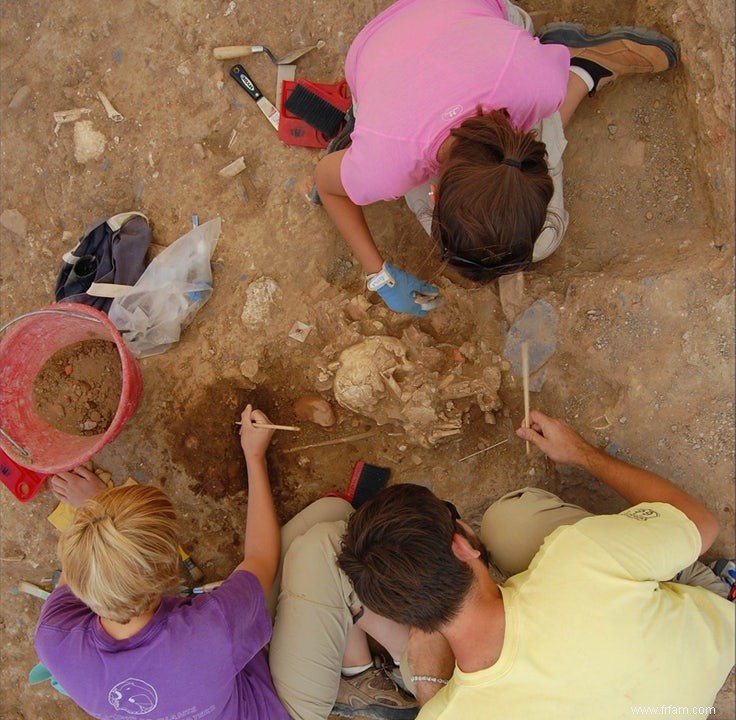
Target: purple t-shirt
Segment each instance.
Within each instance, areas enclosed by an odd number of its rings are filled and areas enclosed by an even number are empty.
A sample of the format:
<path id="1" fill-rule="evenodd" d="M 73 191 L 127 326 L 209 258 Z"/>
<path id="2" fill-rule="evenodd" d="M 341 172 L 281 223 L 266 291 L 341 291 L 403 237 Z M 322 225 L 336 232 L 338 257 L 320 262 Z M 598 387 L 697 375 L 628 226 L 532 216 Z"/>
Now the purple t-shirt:
<path id="1" fill-rule="evenodd" d="M 234 572 L 216 591 L 192 598 L 164 597 L 153 618 L 142 630 L 127 640 L 114 640 L 103 630 L 97 616 L 65 586 L 57 588 L 45 602 L 36 632 L 35 643 L 38 656 L 74 701 L 91 716 L 105 720 L 130 720 L 135 717 L 146 720 L 288 720 L 289 716 L 279 701 L 271 679 L 264 647 L 270 639 L 272 629 L 262 589 L 256 577 L 247 571 Z"/>
<path id="2" fill-rule="evenodd" d="M 478 104 L 486 111 L 507 108 L 513 125 L 525 131 L 557 110 L 565 98 L 569 71 L 570 53 L 563 45 L 542 45 L 525 30 L 508 21 L 504 0 L 398 0 L 364 27 L 353 42 L 347 55 L 345 69 L 356 107 L 356 122 L 351 144 L 341 163 L 341 181 L 350 199 L 358 205 L 397 198 L 438 172 L 437 151 L 451 130 L 476 112 Z"/>

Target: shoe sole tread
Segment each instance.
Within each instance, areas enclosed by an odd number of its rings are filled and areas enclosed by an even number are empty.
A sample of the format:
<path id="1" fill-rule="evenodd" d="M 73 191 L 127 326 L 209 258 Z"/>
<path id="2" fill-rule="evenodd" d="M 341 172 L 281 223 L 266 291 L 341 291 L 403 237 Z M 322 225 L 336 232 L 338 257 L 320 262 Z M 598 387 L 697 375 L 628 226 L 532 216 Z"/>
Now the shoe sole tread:
<path id="1" fill-rule="evenodd" d="M 538 34 L 539 40 L 544 44 L 561 44 L 569 47 L 580 48 L 595 47 L 610 42 L 621 40 L 627 40 L 644 45 L 653 46 L 659 49 L 666 55 L 670 69 L 678 64 L 679 52 L 677 44 L 670 38 L 654 30 L 632 26 L 619 26 L 599 35 L 593 35 L 587 32 L 583 25 L 576 23 L 556 22 L 548 24 L 541 28 Z"/>

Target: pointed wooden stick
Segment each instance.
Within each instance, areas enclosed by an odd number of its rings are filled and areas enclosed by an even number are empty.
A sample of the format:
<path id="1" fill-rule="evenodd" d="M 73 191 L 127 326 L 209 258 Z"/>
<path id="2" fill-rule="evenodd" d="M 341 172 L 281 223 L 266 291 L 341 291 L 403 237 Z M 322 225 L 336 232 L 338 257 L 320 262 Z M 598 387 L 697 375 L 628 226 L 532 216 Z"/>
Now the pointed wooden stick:
<path id="1" fill-rule="evenodd" d="M 374 430 L 325 441 L 310 444 L 291 448 L 283 450 L 282 453 L 286 454 L 318 447 L 323 447 L 365 439 L 377 435 L 379 431 L 378 429 L 374 429 Z"/>
<path id="2" fill-rule="evenodd" d="M 498 442 L 492 445 L 477 451 L 471 454 L 459 459 L 458 462 L 462 462 L 466 460 L 476 456 L 489 450 L 499 446 L 508 442 L 508 438 Z"/>
<path id="3" fill-rule="evenodd" d="M 529 343 L 525 340 L 521 345 L 522 365 L 523 387 L 524 409 L 524 426 L 529 429 L 530 426 L 530 413 L 529 390 L 529 366 L 528 351 Z M 528 440 L 526 442 L 526 455 L 530 454 L 530 444 Z"/>

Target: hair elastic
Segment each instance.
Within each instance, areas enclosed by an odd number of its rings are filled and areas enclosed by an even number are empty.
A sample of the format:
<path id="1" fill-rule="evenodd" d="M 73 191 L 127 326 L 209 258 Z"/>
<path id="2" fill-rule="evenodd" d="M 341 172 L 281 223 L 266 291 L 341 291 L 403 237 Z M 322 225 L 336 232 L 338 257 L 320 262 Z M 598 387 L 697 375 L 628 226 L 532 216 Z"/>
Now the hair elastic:
<path id="1" fill-rule="evenodd" d="M 509 166 L 514 167 L 520 170 L 522 169 L 522 163 L 517 160 L 508 158 L 504 158 L 501 163 Z"/>

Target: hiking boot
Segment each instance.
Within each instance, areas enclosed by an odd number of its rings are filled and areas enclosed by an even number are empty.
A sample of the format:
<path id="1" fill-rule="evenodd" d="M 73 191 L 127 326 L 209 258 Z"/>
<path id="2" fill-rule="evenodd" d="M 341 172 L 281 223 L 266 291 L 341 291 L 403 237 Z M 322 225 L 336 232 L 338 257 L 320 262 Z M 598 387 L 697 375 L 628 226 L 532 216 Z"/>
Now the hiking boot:
<path id="1" fill-rule="evenodd" d="M 622 75 L 661 72 L 677 65 L 679 53 L 677 44 L 669 38 L 655 31 L 637 27 L 615 27 L 605 33 L 598 35 L 589 35 L 581 24 L 558 22 L 548 24 L 539 31 L 539 43 L 564 45 L 571 49 L 571 65 L 578 65 L 588 70 L 587 64 L 591 63 L 601 69 L 601 73 L 591 72 L 595 83 L 594 92 L 597 88 L 599 80 L 611 81 Z"/>
<path id="2" fill-rule="evenodd" d="M 413 720 L 419 711 L 416 702 L 409 694 L 399 689 L 383 668 L 373 667 L 351 677 L 341 676 L 337 697 L 331 714 L 341 717 L 364 717 L 379 720 Z"/>

